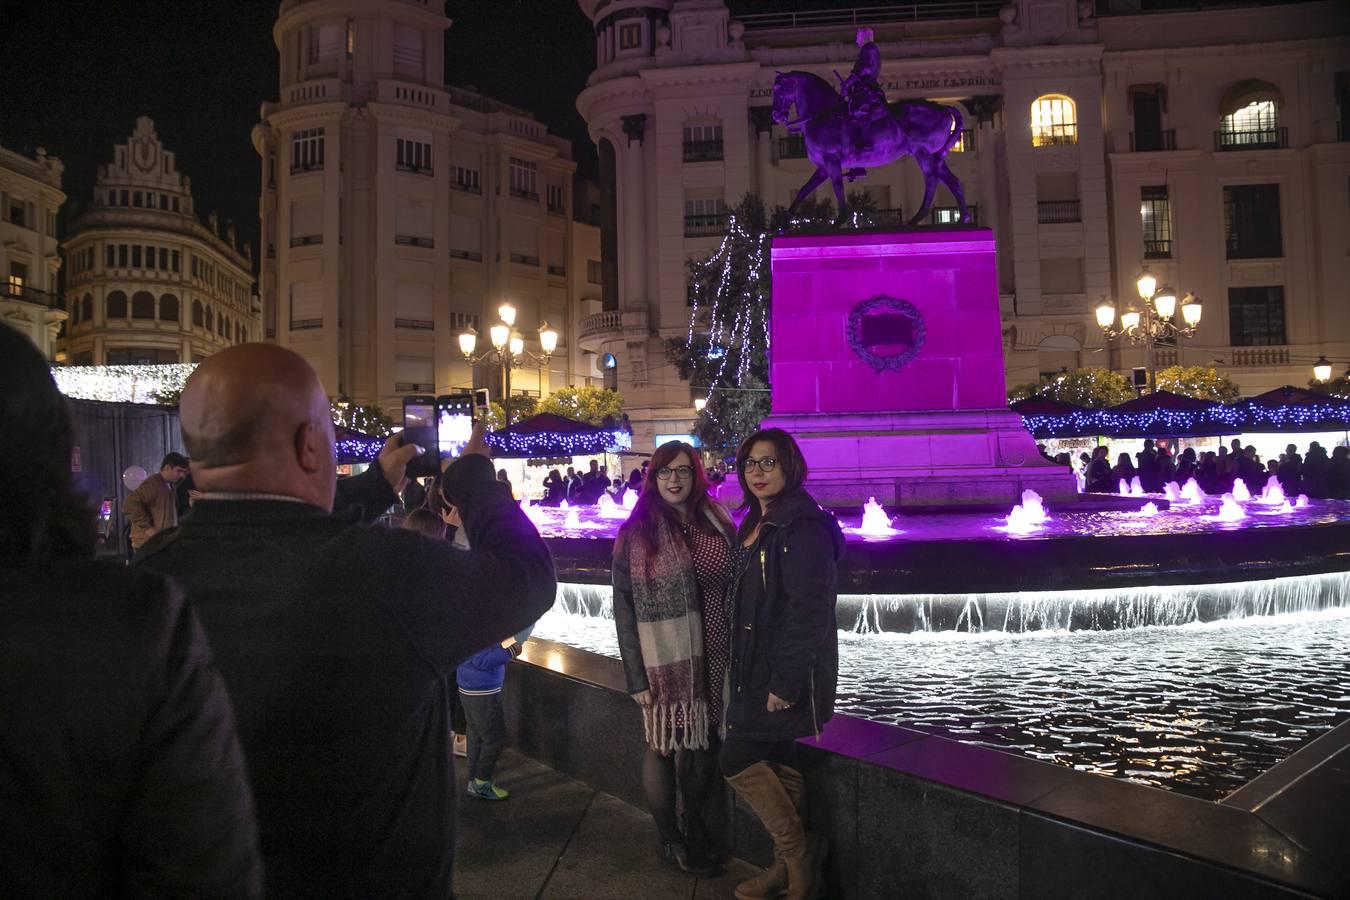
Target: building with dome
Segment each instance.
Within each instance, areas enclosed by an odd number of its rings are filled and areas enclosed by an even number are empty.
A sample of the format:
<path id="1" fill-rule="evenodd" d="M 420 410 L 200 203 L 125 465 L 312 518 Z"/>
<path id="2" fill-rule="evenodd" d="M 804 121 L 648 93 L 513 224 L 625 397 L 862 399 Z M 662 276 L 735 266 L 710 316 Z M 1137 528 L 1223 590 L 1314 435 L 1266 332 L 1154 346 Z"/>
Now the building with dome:
<path id="1" fill-rule="evenodd" d="M 0 321 L 26 335 L 49 360 L 56 354 L 57 339 L 67 315 L 63 298 L 57 289 L 61 261 L 56 235 L 57 217 L 65 198 L 61 185 L 64 167 L 59 158 L 48 156 L 43 148 L 37 148 L 33 157 L 0 147 Z"/>
<path id="2" fill-rule="evenodd" d="M 175 154 L 162 146 L 150 118 L 140 117 L 126 143 L 114 145 L 112 162 L 99 167 L 91 205 L 71 223 L 63 248 L 69 318 L 65 337 L 59 343 L 58 359 L 70 365 L 129 365 L 197 362 L 224 347 L 261 339 L 260 305 L 253 291 L 252 256 L 249 247 L 238 248 L 232 224 L 222 234 L 214 212 L 204 225 L 197 216 L 188 178 L 178 170 Z"/>
<path id="3" fill-rule="evenodd" d="M 273 34 L 280 56 L 278 98 L 265 104 L 252 138 L 262 165 L 260 286 L 265 316 L 265 337 L 304 356 L 318 372 L 328 392 L 396 411 L 404 394 L 445 392 L 485 385 L 498 397 L 504 372 L 491 358 L 472 366 L 461 351 L 459 336 L 471 328 L 480 335 L 474 355 L 483 354 L 500 305 L 511 303 L 524 351 L 542 357 L 541 329 L 547 324 L 560 336 L 556 350 L 546 362 L 527 356 L 511 380 L 512 392 L 542 395 L 597 371 L 578 371 L 570 322 L 575 299 L 582 296 L 575 246 L 570 145 L 526 112 L 444 81 L 445 32 L 444 0 L 283 0 Z"/>
<path id="4" fill-rule="evenodd" d="M 1124 315 L 1139 299 L 1135 280 L 1146 265 L 1161 286 L 1201 298 L 1203 317 L 1192 337 L 1154 345 L 1154 364 L 1215 365 L 1251 394 L 1287 383 L 1306 385 L 1318 358 L 1350 363 L 1350 194 L 1350 5 L 1331 1 L 1205 9 L 1151 0 L 968 0 L 942 4 L 752 13 L 734 18 L 724 0 L 578 0 L 595 27 L 596 67 L 577 103 L 600 155 L 605 293 L 580 322 L 580 346 L 612 363 L 635 429 L 635 447 L 650 445 L 656 434 L 687 433 L 693 417 L 691 388 L 666 360 L 665 342 L 689 329 L 687 258 L 709 255 L 726 231 L 727 211 L 748 191 L 785 206 L 813 171 L 800 142 L 769 116 L 775 70 L 805 69 L 833 82 L 853 64 L 857 26 L 872 28 L 883 59 L 880 80 L 889 100 L 927 99 L 957 106 L 966 121 L 949 160 L 980 223 L 996 231 L 1007 379 L 1010 386 L 1067 368 L 1102 366 L 1126 372 L 1146 365 L 1145 347 L 1105 336 L 1095 313 L 1105 297 Z M 908 158 L 855 182 L 892 221 L 901 221 L 921 205 L 923 182 Z M 929 222 L 955 222 L 952 197 L 941 188 Z"/>

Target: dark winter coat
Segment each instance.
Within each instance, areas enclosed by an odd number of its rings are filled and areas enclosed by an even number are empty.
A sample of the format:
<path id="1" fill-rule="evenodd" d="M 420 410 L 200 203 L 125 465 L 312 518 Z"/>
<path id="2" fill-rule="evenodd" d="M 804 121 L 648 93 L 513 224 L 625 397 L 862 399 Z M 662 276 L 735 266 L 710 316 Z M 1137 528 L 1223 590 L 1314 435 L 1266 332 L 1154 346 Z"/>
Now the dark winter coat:
<path id="1" fill-rule="evenodd" d="M 761 741 L 785 740 L 817 733 L 833 714 L 838 664 L 837 630 L 835 612 L 837 597 L 837 564 L 844 551 L 844 537 L 834 517 L 819 508 L 811 496 L 801 490 L 777 500 L 763 524 L 758 541 L 747 556 L 743 570 L 735 574 L 730 701 L 726 717 L 727 738 Z M 770 693 L 794 704 L 789 709 L 768 713 L 767 702 Z"/>
<path id="2" fill-rule="evenodd" d="M 0 897 L 259 897 L 263 879 L 253 805 L 230 702 L 201 627 L 178 590 L 161 579 L 111 562 L 65 561 L 46 570 L 0 570 Z"/>
<path id="3" fill-rule="evenodd" d="M 234 703 L 254 790 L 269 891 L 277 895 L 328 897 L 447 897 L 451 894 L 456 789 L 450 753 L 450 675 L 463 659 L 534 622 L 554 601 L 556 583 L 550 552 L 484 457 L 473 455 L 457 460 L 444 475 L 445 492 L 458 502 L 473 550 L 467 551 L 409 530 L 367 526 L 303 503 L 278 500 L 201 500 L 177 531 L 158 539 L 137 558 L 137 566 L 175 576 L 188 586 Z M 369 510 L 387 507 L 394 497 L 375 467 L 343 487 L 345 502 L 353 503 L 362 484 L 370 488 Z"/>

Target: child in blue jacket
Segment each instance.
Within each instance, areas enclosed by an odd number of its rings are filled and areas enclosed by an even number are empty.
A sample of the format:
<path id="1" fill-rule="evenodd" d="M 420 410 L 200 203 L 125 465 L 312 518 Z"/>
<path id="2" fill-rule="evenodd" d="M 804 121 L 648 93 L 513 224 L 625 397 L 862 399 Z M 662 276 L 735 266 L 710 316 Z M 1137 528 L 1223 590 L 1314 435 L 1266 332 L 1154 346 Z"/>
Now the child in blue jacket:
<path id="1" fill-rule="evenodd" d="M 457 672 L 458 688 L 467 723 L 468 794 L 486 800 L 505 800 L 509 792 L 493 784 L 493 774 L 504 743 L 505 725 L 501 695 L 506 663 L 520 655 L 522 644 L 514 636 L 481 651 L 459 665 Z"/>

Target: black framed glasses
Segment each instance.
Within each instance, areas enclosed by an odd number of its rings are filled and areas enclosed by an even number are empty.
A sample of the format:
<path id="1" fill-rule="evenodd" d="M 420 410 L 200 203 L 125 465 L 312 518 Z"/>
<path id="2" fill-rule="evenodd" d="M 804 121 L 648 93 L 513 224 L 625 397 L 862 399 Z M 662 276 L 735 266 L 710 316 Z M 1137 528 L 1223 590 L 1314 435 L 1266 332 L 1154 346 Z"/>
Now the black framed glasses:
<path id="1" fill-rule="evenodd" d="M 669 480 L 673 477 L 683 480 L 691 478 L 694 471 L 693 467 L 688 465 L 673 467 L 663 467 L 657 470 L 657 478 L 661 480 Z"/>
<path id="2" fill-rule="evenodd" d="M 776 459 L 772 457 L 765 457 L 758 459 L 751 457 L 747 457 L 742 463 L 741 467 L 743 472 L 747 472 L 756 467 L 760 472 L 767 473 L 773 471 L 777 463 Z"/>

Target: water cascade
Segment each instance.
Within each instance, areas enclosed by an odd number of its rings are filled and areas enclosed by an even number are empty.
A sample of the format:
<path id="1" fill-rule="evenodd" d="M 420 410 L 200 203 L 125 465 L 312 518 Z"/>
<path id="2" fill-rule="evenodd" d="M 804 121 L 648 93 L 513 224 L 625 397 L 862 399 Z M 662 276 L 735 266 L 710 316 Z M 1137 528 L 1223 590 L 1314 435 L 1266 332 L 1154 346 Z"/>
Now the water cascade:
<path id="1" fill-rule="evenodd" d="M 580 522 L 579 511 L 576 507 L 571 507 L 565 499 L 559 506 L 565 511 L 565 518 L 563 524 L 564 529 L 571 530 L 578 530 L 582 527 Z"/>

